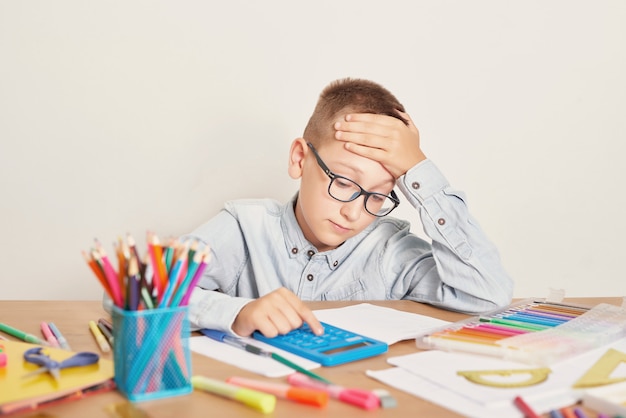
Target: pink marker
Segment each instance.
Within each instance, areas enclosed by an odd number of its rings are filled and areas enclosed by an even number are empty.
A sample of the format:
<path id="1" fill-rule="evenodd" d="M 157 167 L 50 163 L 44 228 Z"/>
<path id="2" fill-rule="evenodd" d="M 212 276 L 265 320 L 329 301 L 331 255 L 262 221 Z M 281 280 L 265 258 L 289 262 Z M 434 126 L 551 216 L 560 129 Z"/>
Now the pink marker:
<path id="1" fill-rule="evenodd" d="M 46 322 L 42 321 L 41 324 L 41 330 L 43 335 L 51 346 L 54 347 L 60 347 L 60 345 L 57 339 Z"/>
<path id="2" fill-rule="evenodd" d="M 226 382 L 232 384 L 263 392 L 272 394 L 278 397 L 291 400 L 297 402 L 320 407 L 326 406 L 329 396 L 327 392 L 323 390 L 295 387 L 285 384 L 263 381 L 234 376 L 227 379 Z"/>
<path id="3" fill-rule="evenodd" d="M 345 388 L 337 385 L 327 384 L 311 378 L 303 374 L 297 372 L 288 376 L 287 380 L 292 385 L 312 389 L 321 390 L 327 392 L 330 396 L 343 402 L 348 403 L 367 410 L 377 409 L 380 405 L 380 401 L 377 395 L 371 391 L 351 388 Z"/>

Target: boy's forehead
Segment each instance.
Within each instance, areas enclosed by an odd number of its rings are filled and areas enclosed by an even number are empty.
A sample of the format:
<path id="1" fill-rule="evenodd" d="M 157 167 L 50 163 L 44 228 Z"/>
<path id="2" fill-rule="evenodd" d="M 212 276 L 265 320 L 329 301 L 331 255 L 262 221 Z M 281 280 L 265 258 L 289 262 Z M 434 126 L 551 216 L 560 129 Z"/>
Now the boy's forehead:
<path id="1" fill-rule="evenodd" d="M 393 176 L 378 162 L 356 154 L 345 149 L 345 142 L 334 139 L 325 141 L 316 148 L 321 157 L 331 170 L 341 171 L 338 174 L 350 175 L 355 174 L 359 175 L 360 180 L 369 182 L 375 185 L 380 185 L 387 182 L 394 182 Z"/>

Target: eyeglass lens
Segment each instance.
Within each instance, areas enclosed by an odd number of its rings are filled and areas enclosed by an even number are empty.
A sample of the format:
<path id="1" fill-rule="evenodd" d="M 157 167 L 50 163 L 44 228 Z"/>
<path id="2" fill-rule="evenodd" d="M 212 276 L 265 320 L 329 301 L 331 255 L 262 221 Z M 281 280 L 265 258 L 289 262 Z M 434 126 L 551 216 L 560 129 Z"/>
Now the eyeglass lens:
<path id="1" fill-rule="evenodd" d="M 362 188 L 357 184 L 351 180 L 337 175 L 331 182 L 328 190 L 331 196 L 336 199 L 344 202 L 348 202 L 357 199 L 361 194 L 365 194 L 365 206 L 366 210 L 372 214 L 385 214 L 395 207 L 395 202 L 385 195 L 377 193 L 372 193 L 368 195 L 364 193 Z"/>

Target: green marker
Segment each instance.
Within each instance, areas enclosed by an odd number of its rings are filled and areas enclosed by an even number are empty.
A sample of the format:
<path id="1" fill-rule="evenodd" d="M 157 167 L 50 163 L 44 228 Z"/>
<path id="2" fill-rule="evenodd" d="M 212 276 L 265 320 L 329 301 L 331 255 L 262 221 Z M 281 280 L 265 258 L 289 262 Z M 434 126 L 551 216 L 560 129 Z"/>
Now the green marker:
<path id="1" fill-rule="evenodd" d="M 2 323 L 0 323 L 0 331 L 4 332 L 12 336 L 22 340 L 33 344 L 44 345 L 48 345 L 47 343 L 35 336 L 31 334 L 26 333 L 17 329 Z"/>

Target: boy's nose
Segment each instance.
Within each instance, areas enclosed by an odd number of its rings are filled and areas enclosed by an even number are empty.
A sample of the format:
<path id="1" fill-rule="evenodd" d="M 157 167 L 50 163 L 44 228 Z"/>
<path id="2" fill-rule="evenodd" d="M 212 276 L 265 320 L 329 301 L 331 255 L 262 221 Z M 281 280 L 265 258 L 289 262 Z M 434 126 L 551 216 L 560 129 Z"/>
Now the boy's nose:
<path id="1" fill-rule="evenodd" d="M 360 197 L 352 201 L 348 202 L 343 202 L 340 212 L 345 218 L 351 221 L 355 221 L 359 218 L 361 213 L 364 209 L 364 196 L 360 196 Z"/>

